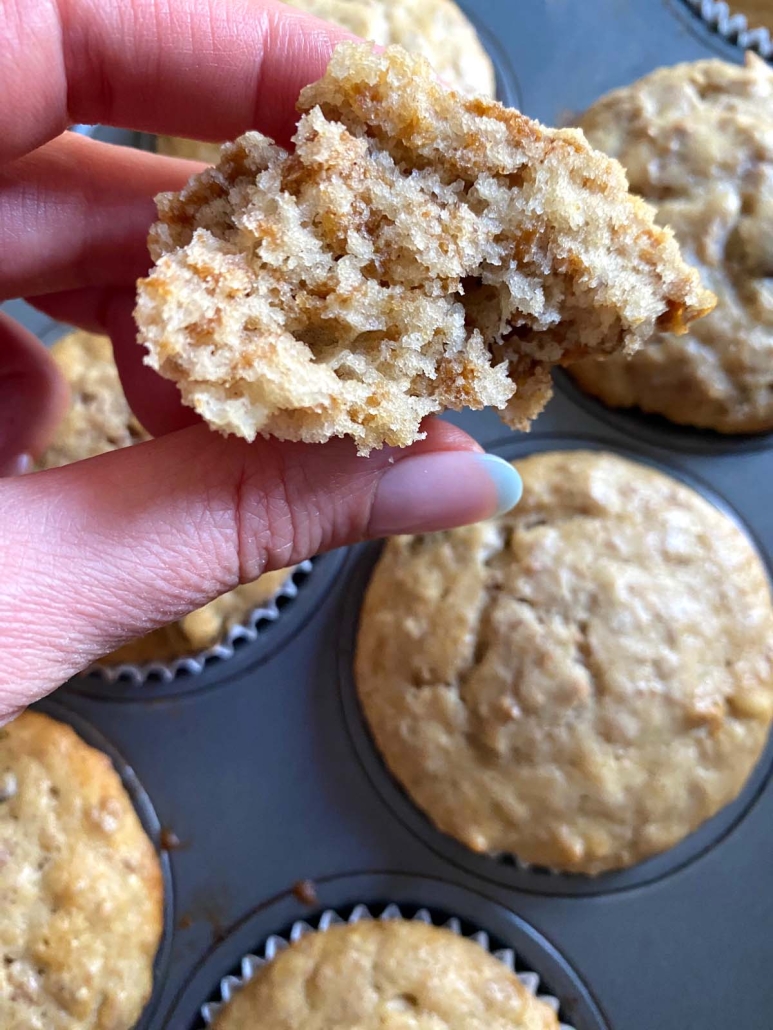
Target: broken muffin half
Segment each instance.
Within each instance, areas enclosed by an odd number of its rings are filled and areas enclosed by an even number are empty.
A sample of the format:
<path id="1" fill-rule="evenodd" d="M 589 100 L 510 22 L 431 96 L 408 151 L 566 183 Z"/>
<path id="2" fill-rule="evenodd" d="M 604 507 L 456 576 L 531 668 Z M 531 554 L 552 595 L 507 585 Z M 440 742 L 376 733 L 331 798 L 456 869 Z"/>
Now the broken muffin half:
<path id="1" fill-rule="evenodd" d="M 620 164 L 593 150 L 578 130 L 551 130 L 482 96 L 470 98 L 442 87 L 425 60 L 392 46 L 377 54 L 369 43 L 339 45 L 324 77 L 301 92 L 294 152 L 289 153 L 255 132 L 225 147 L 219 165 L 194 177 L 180 193 L 158 197 L 159 219 L 150 232 L 150 249 L 156 265 L 139 286 L 136 317 L 148 364 L 178 384 L 184 400 L 214 428 L 253 440 L 257 433 L 313 442 L 350 435 L 362 454 L 386 444 L 404 446 L 421 437 L 421 419 L 444 409 L 497 407 L 508 425 L 525 429 L 550 397 L 550 367 L 585 357 L 635 351 L 657 329 L 679 332 L 713 307 L 713 297 L 685 263 L 670 231 L 654 224 L 652 209 L 631 194 Z"/>

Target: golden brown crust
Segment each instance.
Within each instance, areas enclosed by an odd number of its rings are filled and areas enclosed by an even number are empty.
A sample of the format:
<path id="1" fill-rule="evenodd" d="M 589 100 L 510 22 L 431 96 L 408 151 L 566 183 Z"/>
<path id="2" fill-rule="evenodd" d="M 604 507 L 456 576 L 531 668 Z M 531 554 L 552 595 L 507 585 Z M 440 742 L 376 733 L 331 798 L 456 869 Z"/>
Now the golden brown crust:
<path id="1" fill-rule="evenodd" d="M 180 194 L 163 194 L 149 244 L 157 265 L 139 287 L 136 317 L 149 364 L 179 385 L 183 398 L 215 428 L 251 439 L 258 433 L 317 443 L 344 434 L 353 437 L 361 453 L 386 444 L 402 446 L 419 438 L 422 417 L 447 408 L 502 407 L 507 423 L 524 429 L 550 396 L 549 368 L 591 353 L 633 352 L 658 326 L 682 329 L 713 302 L 684 263 L 669 232 L 653 226 L 650 208 L 630 195 L 620 166 L 590 149 L 578 131 L 548 129 L 483 97 L 467 98 L 440 87 L 427 62 L 394 46 L 377 55 L 368 44 L 338 46 L 324 78 L 302 92 L 295 152 L 291 156 L 254 132 L 225 147 L 219 167 L 194 178 Z"/>
<path id="2" fill-rule="evenodd" d="M 612 406 L 641 408 L 680 423 L 731 433 L 759 432 L 773 428 L 773 143 L 773 70 L 749 53 L 745 68 L 713 59 L 662 69 L 599 100 L 580 122 L 591 143 L 620 160 L 627 169 L 632 190 L 658 206 L 658 221 L 671 226 L 687 258 L 699 268 L 704 284 L 718 296 L 718 308 L 682 337 L 659 335 L 628 362 L 616 357 L 604 362 L 589 361 L 573 366 L 572 373 L 583 388 Z"/>
<path id="3" fill-rule="evenodd" d="M 731 14 L 742 14 L 746 16 L 749 29 L 764 27 L 773 33 L 773 8 L 768 0 L 733 0 L 729 5 Z"/>
<path id="4" fill-rule="evenodd" d="M 77 331 L 68 334 L 55 343 L 51 352 L 59 365 L 70 387 L 71 405 L 51 444 L 38 461 L 37 468 L 44 469 L 57 467 L 150 439 L 133 414 L 124 395 L 113 357 L 111 343 L 107 337 Z M 274 597 L 292 570 L 285 569 L 265 574 L 252 583 L 242 585 L 179 620 L 128 643 L 102 660 L 104 664 L 163 662 L 196 654 L 217 644 L 228 630 L 241 622 L 255 609 Z"/>
<path id="5" fill-rule="evenodd" d="M 558 1019 L 548 1005 L 533 997 L 506 966 L 475 943 L 447 931 L 411 920 L 363 921 L 305 935 L 260 969 L 221 1011 L 214 1022 L 215 1030 L 322 1030 L 382 1030 L 386 1027 L 409 1027 L 413 1030 L 558 1030 Z"/>
<path id="6" fill-rule="evenodd" d="M 153 964 L 163 928 L 163 883 L 159 860 L 115 771 L 106 755 L 86 745 L 71 728 L 38 713 L 27 712 L 0 731 L 0 992 L 0 1026 L 11 1028 L 43 1027 L 47 1030 L 129 1030 L 135 1023 L 152 991 Z"/>
<path id="7" fill-rule="evenodd" d="M 356 658 L 357 691 L 375 740 L 392 772 L 439 828 L 480 852 L 511 852 L 534 864 L 589 874 L 630 865 L 675 844 L 738 794 L 765 744 L 773 711 L 773 613 L 766 574 L 757 553 L 733 522 L 686 486 L 654 470 L 603 452 L 540 453 L 516 464 L 524 480 L 524 497 L 515 511 L 477 526 L 421 537 L 401 537 L 389 542 L 372 578 L 362 612 Z"/>

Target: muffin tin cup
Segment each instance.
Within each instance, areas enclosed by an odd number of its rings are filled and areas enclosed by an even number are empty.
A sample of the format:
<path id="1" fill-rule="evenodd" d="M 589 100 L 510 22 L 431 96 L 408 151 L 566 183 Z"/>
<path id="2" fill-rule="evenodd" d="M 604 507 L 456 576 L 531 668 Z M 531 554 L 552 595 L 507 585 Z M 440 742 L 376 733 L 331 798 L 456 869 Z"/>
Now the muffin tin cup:
<path id="1" fill-rule="evenodd" d="M 352 924 L 375 919 L 382 921 L 408 919 L 428 925 L 436 925 L 473 941 L 500 961 L 513 972 L 528 991 L 546 1004 L 558 1015 L 560 1010 L 560 1001 L 555 996 L 540 989 L 541 979 L 539 973 L 532 970 L 516 969 L 516 954 L 512 948 L 498 948 L 493 946 L 489 935 L 485 930 L 463 931 L 461 919 L 455 915 L 437 920 L 428 908 L 420 908 L 408 917 L 404 916 L 399 904 L 392 902 L 385 905 L 378 915 L 374 915 L 367 903 L 356 903 L 348 915 L 343 915 L 333 909 L 326 909 L 313 921 L 299 920 L 293 923 L 288 934 L 284 936 L 274 934 L 268 937 L 257 954 L 244 955 L 240 963 L 240 976 L 229 975 L 222 979 L 219 987 L 220 997 L 218 1001 L 208 1002 L 202 1006 L 201 1015 L 206 1026 L 212 1026 L 217 1015 L 239 990 L 254 977 L 256 973 L 290 945 L 308 933 L 323 932 L 336 925 Z M 575 1030 L 570 1024 L 560 1022 L 560 1030 Z"/>
<path id="2" fill-rule="evenodd" d="M 197 676 L 201 674 L 208 662 L 215 660 L 226 661 L 233 657 L 238 647 L 244 643 L 255 643 L 266 626 L 279 620 L 285 605 L 297 598 L 300 584 L 312 573 L 313 563 L 307 560 L 298 564 L 273 596 L 263 604 L 250 611 L 242 621 L 230 627 L 217 643 L 201 651 L 166 662 L 152 661 L 141 663 L 95 664 L 88 669 L 85 674 L 106 683 L 124 682 L 139 687 L 155 683 L 171 683 L 180 675 Z"/>
<path id="3" fill-rule="evenodd" d="M 528 991 L 545 1002 L 557 1013 L 561 1030 L 607 1030 L 608 1024 L 591 993 L 572 967 L 536 929 L 499 904 L 474 891 L 440 879 L 389 872 L 370 872 L 338 875 L 320 879 L 313 884 L 316 911 L 310 914 L 308 905 L 295 890 L 277 897 L 246 916 L 202 962 L 166 1015 L 165 1025 L 180 1030 L 202 1030 L 212 1025 L 221 1009 L 259 970 L 293 942 L 309 932 L 325 932 L 330 926 L 376 919 L 408 919 L 442 927 L 476 942 L 514 972 Z"/>
<path id="4" fill-rule="evenodd" d="M 134 771 L 117 749 L 85 719 L 58 702 L 47 699 L 34 705 L 33 709 L 71 727 L 86 744 L 107 755 L 134 807 L 143 829 L 155 848 L 161 868 L 164 898 L 163 903 L 163 929 L 153 967 L 153 991 L 133 1030 L 150 1030 L 157 1025 L 155 1020 L 171 957 L 175 918 L 174 889 L 168 853 L 163 849 L 162 842 L 163 831 L 151 800 Z"/>
<path id="5" fill-rule="evenodd" d="M 773 44 L 769 30 L 761 26 L 750 25 L 746 15 L 739 12 L 734 12 L 732 6 L 722 0 L 682 0 L 700 21 L 725 42 L 743 50 L 753 50 L 765 59 L 773 59 Z"/>
<path id="6" fill-rule="evenodd" d="M 592 875 L 533 865 L 512 852 L 477 853 L 435 826 L 430 817 L 416 803 L 388 767 L 377 746 L 359 702 L 354 673 L 354 664 L 361 606 L 381 550 L 381 544 L 365 544 L 355 554 L 351 571 L 352 588 L 347 598 L 344 622 L 346 629 L 339 646 L 339 680 L 343 712 L 353 746 L 370 781 L 390 809 L 405 826 L 444 859 L 495 884 L 533 893 L 556 895 L 595 895 L 616 893 L 659 880 L 699 858 L 732 831 L 759 797 L 773 771 L 773 735 L 769 734 L 767 743 L 739 795 L 669 850 L 654 855 L 630 867 Z M 486 449 L 510 461 L 537 453 L 558 450 L 604 450 L 654 468 L 684 483 L 732 520 L 752 542 L 773 585 L 773 568 L 757 540 L 732 506 L 700 480 L 667 463 L 653 460 L 649 455 L 593 438 L 567 437 L 548 434 L 525 441 L 510 437 Z"/>

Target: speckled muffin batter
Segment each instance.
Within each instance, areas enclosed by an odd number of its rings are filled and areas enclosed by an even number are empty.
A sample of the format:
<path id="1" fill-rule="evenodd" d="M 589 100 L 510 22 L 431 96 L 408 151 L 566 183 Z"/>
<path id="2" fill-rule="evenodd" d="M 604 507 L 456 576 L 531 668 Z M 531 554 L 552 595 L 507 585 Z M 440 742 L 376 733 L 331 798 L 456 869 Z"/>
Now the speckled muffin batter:
<path id="1" fill-rule="evenodd" d="M 677 843 L 737 795 L 761 753 L 773 714 L 773 612 L 765 570 L 754 548 L 734 523 L 691 489 L 660 472 L 607 453 L 574 451 L 538 454 L 516 464 L 525 484 L 522 502 L 510 514 L 468 528 L 389 541 L 375 571 L 364 602 L 356 654 L 356 680 L 362 707 L 376 742 L 393 774 L 438 827 L 478 852 L 513 853 L 532 864 L 593 874 L 634 864 Z"/>
<path id="2" fill-rule="evenodd" d="M 359 0 L 284 0 L 290 5 L 343 28 L 366 40 L 371 40 L 382 46 L 397 44 L 409 51 L 424 55 L 447 85 L 468 93 L 479 93 L 493 97 L 496 91 L 494 68 L 471 23 L 453 0 Z M 157 148 L 160 153 L 202 161 L 211 164 L 218 163 L 220 149 L 219 145 L 163 136 L 158 139 Z"/>
<path id="3" fill-rule="evenodd" d="M 71 388 L 71 406 L 54 439 L 37 463 L 39 469 L 53 468 L 147 440 L 149 436 L 135 418 L 124 395 L 112 354 L 112 347 L 107 337 L 77 331 L 66 335 L 54 344 L 51 350 Z M 290 570 L 280 570 L 263 575 L 255 582 L 242 585 L 177 621 L 127 644 L 102 660 L 107 664 L 169 661 L 206 650 L 220 641 L 227 629 L 243 621 L 248 613 L 269 602 L 287 579 Z"/>
<path id="4" fill-rule="evenodd" d="M 163 882 L 158 858 L 108 757 L 85 744 L 69 726 L 29 711 L 0 731 L 0 1026 L 5 1030 L 128 1030 L 133 1027 L 152 991 L 153 964 L 163 927 Z"/>
<path id="5" fill-rule="evenodd" d="M 612 406 L 635 407 L 665 416 L 675 422 L 730 433 L 759 432 L 773 428 L 773 69 L 749 52 L 744 68 L 714 59 L 662 69 L 599 100 L 580 121 L 591 143 L 616 158 L 626 167 L 632 190 L 656 205 L 658 222 L 672 226 L 686 259 L 699 268 L 704 284 L 718 296 L 717 309 L 682 336 L 659 335 L 629 361 L 616 357 L 604 362 L 582 362 L 570 370 L 582 387 Z"/>
<path id="6" fill-rule="evenodd" d="M 348 435 L 363 454 L 386 444 L 403 447 L 420 438 L 422 418 L 445 409 L 497 407 L 509 425 L 524 429 L 550 397 L 550 368 L 585 356 L 635 351 L 657 327 L 681 330 L 712 307 L 714 300 L 683 261 L 671 234 L 653 225 L 651 208 L 629 194 L 621 166 L 590 148 L 577 130 L 552 130 L 482 97 L 469 98 L 441 87 L 427 62 L 395 46 L 376 54 L 369 43 L 339 45 L 323 78 L 300 94 L 301 117 L 292 155 L 254 132 L 225 147 L 219 166 L 193 178 L 182 192 L 158 197 L 159 219 L 149 235 L 154 268 L 139 284 L 135 315 L 149 365 L 178 384 L 182 398 L 214 428 L 252 440 L 258 434 L 313 443 Z"/>
<path id="7" fill-rule="evenodd" d="M 507 967 L 475 943 L 444 930 L 411 920 L 363 921 L 305 935 L 260 969 L 221 1011 L 213 1024 L 216 1030 L 378 1030 L 405 1028 L 412 1030 L 558 1030 L 558 1019 L 547 1004 L 533 997 Z"/>

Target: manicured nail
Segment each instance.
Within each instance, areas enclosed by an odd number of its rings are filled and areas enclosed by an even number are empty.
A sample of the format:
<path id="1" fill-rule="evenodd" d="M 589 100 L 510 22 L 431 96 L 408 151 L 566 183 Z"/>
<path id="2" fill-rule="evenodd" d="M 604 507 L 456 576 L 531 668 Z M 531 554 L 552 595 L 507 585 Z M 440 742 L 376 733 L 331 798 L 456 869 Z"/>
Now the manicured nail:
<path id="1" fill-rule="evenodd" d="M 0 464 L 0 477 L 9 477 L 22 475 L 30 471 L 32 467 L 32 456 L 26 453 L 18 455 L 4 463 Z"/>
<path id="2" fill-rule="evenodd" d="M 473 523 L 508 511 L 519 501 L 523 490 L 519 474 L 512 465 L 497 456 L 470 452 L 447 451 L 418 455 L 402 459 L 384 473 L 378 486 L 369 527 L 370 535 L 379 536 L 440 530 Z"/>

